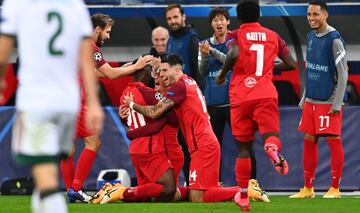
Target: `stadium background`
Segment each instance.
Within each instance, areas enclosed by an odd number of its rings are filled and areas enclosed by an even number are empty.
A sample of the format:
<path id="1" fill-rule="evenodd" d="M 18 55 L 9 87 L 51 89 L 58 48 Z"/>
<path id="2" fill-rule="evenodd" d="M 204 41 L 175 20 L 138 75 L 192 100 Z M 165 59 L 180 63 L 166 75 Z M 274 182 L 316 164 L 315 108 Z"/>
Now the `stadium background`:
<path id="1" fill-rule="evenodd" d="M 164 16 L 164 3 L 179 2 L 166 0 L 142 0 L 143 4 L 138 0 L 88 0 L 90 13 L 101 12 L 109 14 L 115 19 L 115 25 L 111 34 L 111 39 L 105 43 L 103 50 L 106 59 L 116 66 L 136 58 L 140 55 L 149 51 L 151 43 L 150 39 L 151 31 L 156 25 L 167 26 Z M 343 126 L 343 137 L 346 162 L 341 186 L 343 190 L 355 191 L 360 189 L 360 146 L 358 142 L 360 125 L 360 108 L 359 104 L 360 84 L 360 25 L 355 23 L 360 20 L 360 3 L 329 3 L 330 19 L 327 21 L 341 32 L 347 44 L 347 51 L 350 70 L 347 91 L 349 99 L 345 108 Z M 300 95 L 305 63 L 298 63 L 298 69 L 286 72 L 275 73 L 274 80 L 279 92 L 281 108 L 281 136 L 284 146 L 284 153 L 290 164 L 289 176 L 281 177 L 276 174 L 262 150 L 262 143 L 257 136 L 255 147 L 257 159 L 258 179 L 265 190 L 296 190 L 302 186 L 302 135 L 296 130 L 300 115 L 300 111 L 296 106 Z M 100 88 L 106 117 L 104 131 L 101 136 L 103 145 L 88 179 L 85 185 L 85 189 L 95 189 L 97 176 L 100 170 L 110 168 L 122 168 L 127 170 L 131 177 L 135 176 L 128 153 L 128 140 L 125 136 L 125 130 L 117 115 L 117 108 L 121 91 L 132 78 L 128 77 L 115 80 L 102 79 Z M 262 4 L 261 10 L 262 14 L 261 23 L 276 31 L 284 38 L 298 62 L 304 62 L 306 34 L 309 29 L 306 19 L 306 4 L 290 4 L 303 1 L 289 1 L 279 4 Z M 11 143 L 11 129 L 14 119 L 14 100 L 17 85 L 16 74 L 17 66 L 16 55 L 12 55 L 12 62 L 6 79 L 9 86 L 5 93 L 7 99 L 0 108 L 0 182 L 7 179 L 30 176 L 28 168 L 16 166 L 12 160 L 10 149 Z M 238 26 L 234 4 L 238 1 L 230 0 L 225 1 L 189 0 L 179 1 L 184 4 L 188 24 L 194 25 L 201 38 L 207 38 L 212 34 L 207 17 L 209 12 L 214 5 L 205 5 L 216 2 L 227 8 L 232 16 L 230 30 Z M 227 126 L 222 151 L 222 181 L 228 186 L 236 184 L 233 170 L 236 150 L 229 128 Z M 329 169 L 329 152 L 325 143 L 320 143 L 319 162 L 315 184 L 316 188 L 324 190 L 328 188 L 330 178 Z M 82 143 L 76 142 L 77 146 L 81 147 Z M 262 1 L 272 3 L 277 1 Z M 197 5 L 186 5 L 192 3 Z"/>

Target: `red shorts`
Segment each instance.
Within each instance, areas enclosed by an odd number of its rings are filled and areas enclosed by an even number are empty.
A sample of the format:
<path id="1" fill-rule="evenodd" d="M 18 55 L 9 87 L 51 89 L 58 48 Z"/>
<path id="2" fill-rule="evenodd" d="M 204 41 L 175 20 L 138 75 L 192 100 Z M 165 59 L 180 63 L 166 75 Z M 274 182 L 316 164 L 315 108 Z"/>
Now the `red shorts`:
<path id="1" fill-rule="evenodd" d="M 167 155 L 174 169 L 174 175 L 176 179 L 176 186 L 178 182 L 178 178 L 183 166 L 184 162 L 184 155 L 182 150 L 176 138 L 176 143 L 168 143 L 168 140 L 165 140 L 165 146 Z"/>
<path id="2" fill-rule="evenodd" d="M 328 134 L 341 136 L 342 118 L 342 110 L 337 114 L 328 114 L 332 105 L 330 104 L 316 104 L 308 102 L 305 102 L 303 107 L 301 120 L 300 121 L 298 130 L 305 133 L 312 135 L 317 135 Z"/>
<path id="3" fill-rule="evenodd" d="M 159 152 L 161 153 L 149 154 L 131 154 L 130 156 L 134 166 L 138 183 L 138 185 L 143 185 L 147 183 L 155 183 L 168 169 L 172 169 L 173 168 L 171 163 L 165 152 Z"/>
<path id="4" fill-rule="evenodd" d="M 267 99 L 262 99 L 244 102 L 237 106 L 231 107 L 230 111 L 231 115 L 231 125 L 232 133 L 236 140 L 240 142 L 246 142 L 254 139 L 256 130 L 259 130 L 261 135 L 265 133 L 274 132 L 279 132 L 279 114 L 278 103 L 277 99 L 269 98 L 265 98 Z"/>
<path id="5" fill-rule="evenodd" d="M 189 184 L 189 188 L 195 190 L 207 190 L 213 187 L 218 187 L 219 176 L 220 162 L 220 146 L 218 142 L 210 144 L 203 147 L 199 147 L 197 150 L 193 151 L 190 155 L 190 159 Z"/>
<path id="6" fill-rule="evenodd" d="M 94 135 L 88 129 L 86 125 L 86 120 L 87 106 L 85 105 L 81 105 L 81 108 L 77 117 L 76 130 L 76 138 L 83 138 Z"/>

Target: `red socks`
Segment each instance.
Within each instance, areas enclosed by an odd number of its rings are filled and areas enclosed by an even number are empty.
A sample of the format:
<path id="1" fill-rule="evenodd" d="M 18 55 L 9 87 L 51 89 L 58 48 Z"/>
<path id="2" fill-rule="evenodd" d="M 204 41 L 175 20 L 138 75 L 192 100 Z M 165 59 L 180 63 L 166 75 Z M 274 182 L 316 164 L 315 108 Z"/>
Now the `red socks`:
<path id="1" fill-rule="evenodd" d="M 250 178 L 251 172 L 251 160 L 248 156 L 248 158 L 237 158 L 236 161 L 235 170 L 236 176 L 236 180 L 240 188 L 248 188 L 248 182 Z"/>
<path id="2" fill-rule="evenodd" d="M 318 160 L 318 147 L 316 142 L 311 140 L 305 139 L 304 140 L 303 159 L 304 179 L 304 183 L 305 187 L 310 188 L 314 187 L 313 186 L 313 182 L 315 178 L 315 171 L 317 166 Z"/>
<path id="3" fill-rule="evenodd" d="M 181 194 L 181 198 L 180 199 L 181 201 L 188 200 L 189 187 L 178 187 L 179 190 Z"/>
<path id="4" fill-rule="evenodd" d="M 344 162 L 344 154 L 342 144 L 340 138 L 336 139 L 331 139 L 327 138 L 327 143 L 329 147 L 330 151 L 331 165 L 331 177 L 332 175 L 331 183 L 331 187 L 339 188 L 339 184 L 341 179 Z M 313 183 L 315 176 L 315 172 L 318 160 L 318 147 L 315 142 L 310 140 L 304 139 L 303 165 L 304 169 L 304 183 L 305 187 L 309 188 L 313 187 Z"/>
<path id="5" fill-rule="evenodd" d="M 139 186 L 127 188 L 123 194 L 124 198 L 123 200 L 126 202 L 142 201 L 143 200 L 146 198 L 159 197 L 161 193 L 163 190 L 163 185 L 154 183 L 150 183 Z"/>
<path id="6" fill-rule="evenodd" d="M 339 186 L 342 174 L 344 163 L 344 153 L 342 143 L 340 138 L 336 138 L 338 139 L 327 139 L 327 142 L 330 150 L 331 162 L 331 177 L 332 175 L 331 183 L 331 187 L 338 188 L 339 188 Z"/>
<path id="7" fill-rule="evenodd" d="M 230 188 L 224 187 L 214 187 L 216 188 L 212 188 L 206 191 L 204 191 L 203 196 L 203 202 L 220 202 L 232 200 L 237 192 L 239 191 L 239 188 L 237 187 L 228 187 Z"/>
<path id="8" fill-rule="evenodd" d="M 70 156 L 66 159 L 61 160 L 60 165 L 61 173 L 67 190 L 71 187 L 75 174 L 75 172 L 73 156 Z"/>
<path id="9" fill-rule="evenodd" d="M 84 148 L 77 162 L 76 170 L 75 175 L 73 182 L 71 186 L 75 191 L 80 191 L 78 190 L 82 189 L 84 181 L 85 181 L 88 175 L 91 170 L 93 163 L 96 157 L 96 152 L 92 150 L 85 148 Z"/>

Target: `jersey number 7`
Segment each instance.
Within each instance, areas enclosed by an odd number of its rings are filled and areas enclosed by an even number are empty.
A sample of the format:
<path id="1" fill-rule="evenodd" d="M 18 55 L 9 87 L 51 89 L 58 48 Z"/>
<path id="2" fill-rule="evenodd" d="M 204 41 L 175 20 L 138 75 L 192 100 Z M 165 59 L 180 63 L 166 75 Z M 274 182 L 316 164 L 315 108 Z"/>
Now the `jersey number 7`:
<path id="1" fill-rule="evenodd" d="M 250 46 L 250 50 L 252 51 L 256 51 L 257 55 L 256 56 L 256 70 L 255 75 L 258 76 L 262 76 L 263 72 L 264 60 L 264 45 L 260 44 L 253 44 Z"/>

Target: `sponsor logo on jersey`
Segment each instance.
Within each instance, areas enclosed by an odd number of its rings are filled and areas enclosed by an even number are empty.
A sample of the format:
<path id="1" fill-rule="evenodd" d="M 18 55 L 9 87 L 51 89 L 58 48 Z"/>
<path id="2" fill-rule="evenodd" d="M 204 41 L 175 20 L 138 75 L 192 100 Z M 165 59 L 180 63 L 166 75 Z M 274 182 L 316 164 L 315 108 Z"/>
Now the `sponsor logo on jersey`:
<path id="1" fill-rule="evenodd" d="M 327 72 L 329 71 L 329 67 L 327 65 L 315 64 L 307 61 L 306 66 L 307 68 L 321 72 Z"/>
<path id="2" fill-rule="evenodd" d="M 169 96 L 175 96 L 175 93 L 170 91 L 168 91 L 167 94 Z"/>
<path id="3" fill-rule="evenodd" d="M 219 71 L 209 72 L 209 77 L 213 77 L 214 78 L 218 76 L 220 74 L 221 70 L 217 70 Z"/>
<path id="4" fill-rule="evenodd" d="M 249 88 L 250 88 L 254 87 L 257 82 L 255 78 L 251 77 L 247 77 L 244 82 L 245 82 L 245 86 Z"/>

